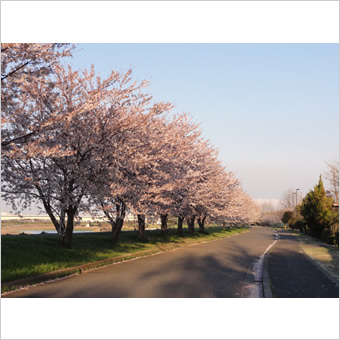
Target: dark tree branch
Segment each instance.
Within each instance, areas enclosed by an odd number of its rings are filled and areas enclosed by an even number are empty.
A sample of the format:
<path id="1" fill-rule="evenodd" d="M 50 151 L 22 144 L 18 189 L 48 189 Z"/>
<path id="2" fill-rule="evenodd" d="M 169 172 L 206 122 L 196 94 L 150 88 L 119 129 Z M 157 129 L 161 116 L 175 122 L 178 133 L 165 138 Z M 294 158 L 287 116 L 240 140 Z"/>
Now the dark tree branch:
<path id="1" fill-rule="evenodd" d="M 6 75 L 2 77 L 1 76 L 1 81 L 5 80 L 8 77 L 12 75 L 29 64 L 32 63 L 33 60 L 31 60 L 23 64 L 11 72 Z"/>
<path id="2" fill-rule="evenodd" d="M 26 135 L 11 139 L 12 140 L 1 142 L 1 146 L 4 147 L 19 140 L 23 139 L 27 139 L 33 135 L 36 134 L 36 131 L 33 131 L 33 132 L 26 134 Z"/>

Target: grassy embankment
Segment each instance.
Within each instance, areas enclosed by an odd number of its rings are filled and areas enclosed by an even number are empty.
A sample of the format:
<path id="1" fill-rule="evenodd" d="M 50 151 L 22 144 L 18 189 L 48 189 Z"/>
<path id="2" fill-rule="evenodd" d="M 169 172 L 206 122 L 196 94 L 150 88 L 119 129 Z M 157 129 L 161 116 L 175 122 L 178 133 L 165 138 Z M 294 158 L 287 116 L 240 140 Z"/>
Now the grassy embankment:
<path id="1" fill-rule="evenodd" d="M 175 229 L 169 229 L 169 235 L 161 236 L 159 230 L 145 231 L 146 239 L 142 241 L 134 231 L 126 231 L 121 233 L 120 244 L 113 244 L 110 237 L 110 233 L 73 234 L 73 247 L 70 250 L 59 245 L 57 235 L 21 235 L 13 236 L 2 235 L 1 239 L 2 247 L 1 271 L 2 291 L 8 291 L 16 287 L 7 283 L 14 280 L 37 276 L 43 274 L 69 268 L 70 270 L 58 273 L 53 278 L 63 276 L 89 269 L 141 256 L 148 255 L 194 244 L 227 237 L 248 231 L 248 228 L 233 228 L 209 227 L 204 234 L 197 232 L 190 234 L 184 228 L 184 236 L 178 236 Z M 44 280 L 35 278 L 30 283 L 38 282 Z M 73 267 L 88 264 L 80 269 Z"/>

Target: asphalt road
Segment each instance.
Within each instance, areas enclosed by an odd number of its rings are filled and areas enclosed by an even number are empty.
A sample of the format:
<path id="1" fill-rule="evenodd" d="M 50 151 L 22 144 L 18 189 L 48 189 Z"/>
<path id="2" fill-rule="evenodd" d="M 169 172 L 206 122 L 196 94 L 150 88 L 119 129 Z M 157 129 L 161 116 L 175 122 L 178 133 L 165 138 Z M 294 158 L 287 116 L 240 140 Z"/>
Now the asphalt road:
<path id="1" fill-rule="evenodd" d="M 7 297 L 62 298 L 186 298 L 212 298 L 216 297 L 227 298 L 234 298 L 241 297 L 246 277 L 251 264 L 260 256 L 273 241 L 276 237 L 272 230 L 260 227 L 254 227 L 250 232 L 224 239 L 196 245 L 117 264 L 87 272 L 58 281 L 33 287 L 7 295 Z"/>
<path id="2" fill-rule="evenodd" d="M 304 253 L 299 241 L 288 231 L 280 231 L 280 239 L 270 251 L 268 259 L 268 270 L 272 291 L 273 297 L 280 298 L 339 298 L 339 287 L 311 262 Z"/>

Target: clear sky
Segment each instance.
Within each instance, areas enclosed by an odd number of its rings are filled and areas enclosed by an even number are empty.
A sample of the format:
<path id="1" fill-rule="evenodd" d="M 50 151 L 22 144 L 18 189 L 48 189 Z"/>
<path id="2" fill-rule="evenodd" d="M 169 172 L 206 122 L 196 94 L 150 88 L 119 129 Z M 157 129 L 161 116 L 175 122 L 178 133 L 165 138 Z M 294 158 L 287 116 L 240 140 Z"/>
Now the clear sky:
<path id="1" fill-rule="evenodd" d="M 79 44 L 73 58 L 70 62 L 76 68 L 95 66 L 95 70 L 105 77 L 111 69 L 125 71 L 131 67 L 133 71 L 133 78 L 139 80 L 146 79 L 151 82 L 149 89 L 155 101 L 170 101 L 176 104 L 175 112 L 189 112 L 201 126 L 204 136 L 219 148 L 220 158 L 229 170 L 236 171 L 243 184 L 244 189 L 255 199 L 279 199 L 283 192 L 291 188 L 299 188 L 304 195 L 317 183 L 319 175 L 325 171 L 325 161 L 337 158 L 339 151 L 339 44 L 158 44 L 154 44 Z"/>

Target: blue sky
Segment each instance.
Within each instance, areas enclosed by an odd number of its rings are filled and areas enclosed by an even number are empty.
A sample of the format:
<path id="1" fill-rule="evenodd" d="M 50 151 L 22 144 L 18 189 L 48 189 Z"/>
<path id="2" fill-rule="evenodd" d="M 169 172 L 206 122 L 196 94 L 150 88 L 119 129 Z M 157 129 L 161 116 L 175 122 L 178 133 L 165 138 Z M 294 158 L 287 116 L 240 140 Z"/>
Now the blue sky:
<path id="1" fill-rule="evenodd" d="M 125 71 L 131 67 L 133 71 L 133 78 L 139 80 L 146 79 L 151 82 L 148 90 L 153 96 L 155 101 L 170 101 L 176 104 L 175 112 L 189 112 L 202 127 L 204 136 L 219 148 L 220 158 L 229 170 L 236 171 L 243 184 L 244 189 L 255 199 L 279 199 L 283 192 L 291 188 L 300 188 L 304 195 L 317 183 L 319 174 L 325 172 L 325 161 L 338 157 L 339 149 L 338 129 L 339 125 L 339 44 L 185 44 L 79 44 L 70 63 L 76 68 L 95 66 L 95 70 L 105 77 L 111 69 Z"/>

